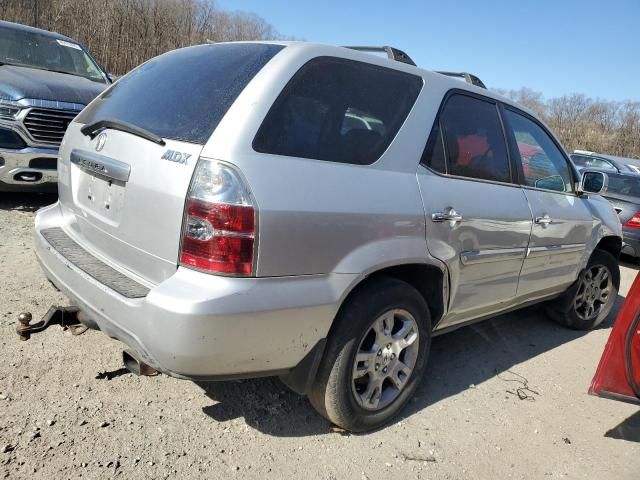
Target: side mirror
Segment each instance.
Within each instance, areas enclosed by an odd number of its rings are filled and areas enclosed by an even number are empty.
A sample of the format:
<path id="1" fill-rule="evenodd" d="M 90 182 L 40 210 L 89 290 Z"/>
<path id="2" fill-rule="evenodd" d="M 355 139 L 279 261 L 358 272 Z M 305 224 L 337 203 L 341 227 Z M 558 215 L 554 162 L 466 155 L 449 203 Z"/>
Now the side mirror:
<path id="1" fill-rule="evenodd" d="M 581 193 L 601 194 L 607 192 L 608 181 L 608 177 L 604 172 L 584 170 L 582 174 L 578 190 Z"/>

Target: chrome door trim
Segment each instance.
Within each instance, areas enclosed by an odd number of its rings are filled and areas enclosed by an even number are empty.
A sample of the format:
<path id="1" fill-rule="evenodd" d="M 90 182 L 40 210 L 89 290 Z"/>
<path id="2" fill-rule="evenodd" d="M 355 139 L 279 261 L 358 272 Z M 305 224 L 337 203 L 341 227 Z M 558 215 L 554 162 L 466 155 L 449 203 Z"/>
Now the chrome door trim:
<path id="1" fill-rule="evenodd" d="M 508 260 L 521 260 L 525 258 L 526 248 L 522 247 L 523 248 L 501 249 L 492 249 L 480 250 L 464 251 L 460 253 L 460 259 L 463 265 L 473 265 Z"/>
<path id="2" fill-rule="evenodd" d="M 568 253 L 581 252 L 585 250 L 586 246 L 583 244 L 553 244 L 555 245 L 550 245 L 528 248 L 527 251 L 526 258 L 533 258 L 545 256 L 556 253 L 560 253 L 564 254 Z"/>
<path id="3" fill-rule="evenodd" d="M 90 152 L 74 149 L 71 153 L 70 158 L 71 162 L 83 170 L 93 175 L 99 176 L 118 181 L 127 182 L 129 178 L 131 169 L 129 164 L 105 156 Z"/>

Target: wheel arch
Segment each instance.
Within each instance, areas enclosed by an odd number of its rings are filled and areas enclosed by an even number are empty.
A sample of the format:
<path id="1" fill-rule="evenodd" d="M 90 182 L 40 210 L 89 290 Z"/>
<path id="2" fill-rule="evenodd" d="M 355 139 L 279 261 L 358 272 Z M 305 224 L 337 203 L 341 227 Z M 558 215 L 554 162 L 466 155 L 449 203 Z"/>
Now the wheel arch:
<path id="1" fill-rule="evenodd" d="M 391 278 L 403 281 L 414 287 L 422 296 L 427 304 L 433 327 L 435 327 L 446 311 L 448 304 L 449 285 L 447 272 L 444 268 L 433 264 L 419 263 L 410 263 L 383 267 L 360 277 L 346 292 L 341 301 L 325 338 L 321 339 L 303 360 L 287 374 L 279 377 L 287 386 L 299 394 L 307 394 L 316 376 L 319 364 L 323 356 L 327 340 L 332 336 L 337 324 L 336 320 L 347 303 L 357 292 L 374 282 L 387 278 Z"/>
<path id="2" fill-rule="evenodd" d="M 428 306 L 431 319 L 434 327 L 445 314 L 448 304 L 448 276 L 443 267 L 426 263 L 408 263 L 389 266 L 375 270 L 361 277 L 348 291 L 342 300 L 329 332 L 328 337 L 335 326 L 335 320 L 339 315 L 340 311 L 358 291 L 372 283 L 384 278 L 391 278 L 402 281 L 414 287 L 424 298 Z"/>
<path id="3" fill-rule="evenodd" d="M 596 249 L 604 250 L 612 255 L 617 260 L 619 260 L 622 248 L 622 239 L 617 236 L 605 236 L 600 240 L 596 246 Z"/>

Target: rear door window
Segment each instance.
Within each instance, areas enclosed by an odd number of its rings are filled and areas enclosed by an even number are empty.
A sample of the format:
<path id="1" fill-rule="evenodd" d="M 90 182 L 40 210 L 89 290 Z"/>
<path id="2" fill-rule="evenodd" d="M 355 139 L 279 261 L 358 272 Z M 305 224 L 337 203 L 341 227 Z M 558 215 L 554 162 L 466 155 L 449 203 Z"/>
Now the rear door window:
<path id="1" fill-rule="evenodd" d="M 453 94 L 447 100 L 431 133 L 421 162 L 437 172 L 458 176 L 506 183 L 511 181 L 510 164 L 504 135 L 496 103 L 465 95 Z"/>
<path id="2" fill-rule="evenodd" d="M 391 69 L 360 62 L 330 57 L 319 57 L 305 64 L 292 78 L 269 111 L 254 140 L 253 147 L 257 152 L 354 164 L 370 164 L 376 161 L 388 147 L 408 115 L 423 84 L 422 77 Z"/>
<path id="3" fill-rule="evenodd" d="M 270 59 L 284 47 L 270 44 L 247 43 L 234 44 L 201 45 L 172 51 L 148 61 L 121 79 L 101 95 L 77 117 L 77 122 L 85 124 L 98 120 L 115 119 L 130 123 L 149 131 L 161 137 L 201 144 L 206 142 L 230 107 L 245 87 Z"/>

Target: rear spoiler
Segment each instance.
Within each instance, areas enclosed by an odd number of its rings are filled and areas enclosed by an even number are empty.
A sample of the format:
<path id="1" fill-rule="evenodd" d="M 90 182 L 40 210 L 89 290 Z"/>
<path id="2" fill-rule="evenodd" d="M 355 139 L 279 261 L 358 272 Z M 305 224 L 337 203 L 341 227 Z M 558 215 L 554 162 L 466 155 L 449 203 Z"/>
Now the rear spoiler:
<path id="1" fill-rule="evenodd" d="M 366 52 L 381 52 L 385 53 L 389 59 L 414 66 L 417 66 L 415 62 L 402 50 L 388 46 L 346 46 L 343 48 Z M 468 83 L 481 88 L 486 89 L 485 84 L 475 75 L 465 72 L 458 72 L 438 71 L 437 73 L 447 76 L 464 78 L 463 79 Z"/>

